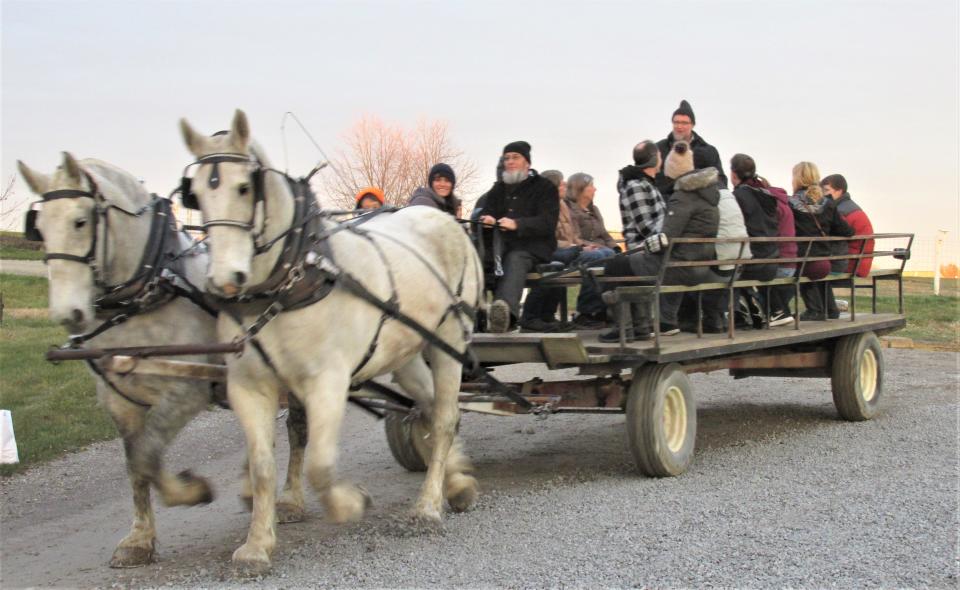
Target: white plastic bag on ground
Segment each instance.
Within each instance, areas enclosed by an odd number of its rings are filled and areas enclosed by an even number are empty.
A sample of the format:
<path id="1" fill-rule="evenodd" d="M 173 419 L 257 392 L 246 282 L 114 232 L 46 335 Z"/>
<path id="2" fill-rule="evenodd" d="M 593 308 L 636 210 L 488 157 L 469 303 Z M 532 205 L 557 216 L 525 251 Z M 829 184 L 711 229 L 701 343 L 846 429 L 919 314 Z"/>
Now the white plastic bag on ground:
<path id="1" fill-rule="evenodd" d="M 18 453 L 14 433 L 12 419 L 12 413 L 8 410 L 0 410 L 0 464 L 12 464 L 19 463 Z"/>

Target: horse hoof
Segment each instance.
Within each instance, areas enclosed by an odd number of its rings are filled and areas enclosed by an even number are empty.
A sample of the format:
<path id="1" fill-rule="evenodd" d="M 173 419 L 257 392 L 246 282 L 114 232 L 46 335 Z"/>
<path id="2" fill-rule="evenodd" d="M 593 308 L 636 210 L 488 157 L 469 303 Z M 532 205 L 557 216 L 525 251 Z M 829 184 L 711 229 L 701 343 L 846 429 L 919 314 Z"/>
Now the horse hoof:
<path id="1" fill-rule="evenodd" d="M 347 484 L 333 486 L 327 493 L 324 499 L 328 520 L 333 523 L 338 524 L 360 520 L 366 508 L 373 504 L 370 496 L 363 488 Z"/>
<path id="2" fill-rule="evenodd" d="M 413 520 L 420 525 L 434 527 L 440 525 L 442 522 L 442 515 L 439 509 L 433 506 L 429 506 L 424 504 L 418 504 L 412 515 Z"/>
<path id="3" fill-rule="evenodd" d="M 477 480 L 472 476 L 460 473 L 451 475 L 447 478 L 445 489 L 447 500 L 452 510 L 456 512 L 463 512 L 468 510 L 475 504 L 479 491 L 479 486 Z"/>
<path id="4" fill-rule="evenodd" d="M 233 567 L 237 576 L 242 577 L 253 577 L 265 574 L 271 569 L 271 563 L 267 552 L 263 549 L 252 547 L 248 544 L 244 544 L 235 551 L 232 558 Z"/>
<path id="5" fill-rule="evenodd" d="M 192 506 L 211 503 L 215 496 L 212 488 L 208 481 L 204 478 L 193 474 L 189 469 L 177 474 L 176 478 L 179 484 L 179 489 L 174 490 L 163 495 L 164 503 L 168 506 Z"/>
<path id="6" fill-rule="evenodd" d="M 114 568 L 133 568 L 148 565 L 154 562 L 154 547 L 127 546 L 116 548 L 109 563 L 109 567 Z"/>
<path id="7" fill-rule="evenodd" d="M 303 507 L 295 504 L 283 502 L 285 503 L 277 503 L 276 508 L 277 517 L 280 524 L 293 523 L 304 521 L 305 511 Z"/>

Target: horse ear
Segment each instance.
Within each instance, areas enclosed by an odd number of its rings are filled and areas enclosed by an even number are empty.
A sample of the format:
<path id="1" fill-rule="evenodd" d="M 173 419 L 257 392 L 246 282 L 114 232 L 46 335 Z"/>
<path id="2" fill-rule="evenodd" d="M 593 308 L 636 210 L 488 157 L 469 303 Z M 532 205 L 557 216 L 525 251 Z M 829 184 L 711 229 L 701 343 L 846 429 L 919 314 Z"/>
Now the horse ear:
<path id="1" fill-rule="evenodd" d="M 234 144 L 241 152 L 246 150 L 248 144 L 250 139 L 250 130 L 247 117 L 243 110 L 237 109 L 235 113 L 231 127 L 230 136 Z"/>
<path id="2" fill-rule="evenodd" d="M 200 157 L 201 153 L 202 140 L 202 136 L 194 130 L 185 118 L 180 118 L 180 130 L 185 144 L 189 151 L 195 156 Z"/>
<path id="3" fill-rule="evenodd" d="M 19 171 L 30 189 L 35 193 L 39 195 L 48 192 L 50 184 L 50 177 L 41 173 L 35 171 L 30 168 L 23 162 L 18 159 L 17 163 Z"/>
<path id="4" fill-rule="evenodd" d="M 83 177 L 83 173 L 76 159 L 68 152 L 62 152 L 63 156 L 63 166 L 68 175 L 73 179 L 80 181 Z"/>

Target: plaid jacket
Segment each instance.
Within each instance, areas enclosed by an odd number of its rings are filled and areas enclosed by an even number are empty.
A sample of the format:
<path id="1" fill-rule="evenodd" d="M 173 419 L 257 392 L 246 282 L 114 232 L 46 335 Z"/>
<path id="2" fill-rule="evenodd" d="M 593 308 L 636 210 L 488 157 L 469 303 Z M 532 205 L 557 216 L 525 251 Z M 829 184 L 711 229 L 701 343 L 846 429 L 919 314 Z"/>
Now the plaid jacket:
<path id="1" fill-rule="evenodd" d="M 645 239 L 650 236 L 661 232 L 666 211 L 665 201 L 656 187 L 653 179 L 641 172 L 637 173 L 636 167 L 629 166 L 622 170 L 618 181 L 619 203 L 623 228 L 623 234 L 628 248 L 634 248 Z"/>

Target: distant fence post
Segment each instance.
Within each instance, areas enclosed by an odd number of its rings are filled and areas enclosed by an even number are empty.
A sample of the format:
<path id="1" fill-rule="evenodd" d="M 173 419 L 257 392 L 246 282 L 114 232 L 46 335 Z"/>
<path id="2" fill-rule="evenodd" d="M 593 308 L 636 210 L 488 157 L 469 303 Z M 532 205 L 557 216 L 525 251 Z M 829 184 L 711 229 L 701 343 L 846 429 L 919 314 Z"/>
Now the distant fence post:
<path id="1" fill-rule="evenodd" d="M 941 264 L 941 258 L 944 244 L 948 230 L 939 230 L 935 240 L 934 263 L 934 294 L 938 297 L 940 294 Z"/>

